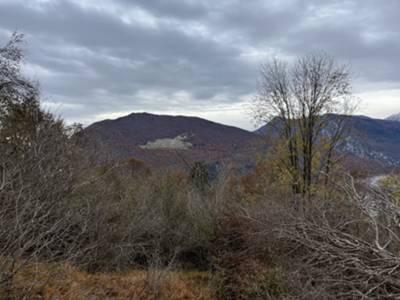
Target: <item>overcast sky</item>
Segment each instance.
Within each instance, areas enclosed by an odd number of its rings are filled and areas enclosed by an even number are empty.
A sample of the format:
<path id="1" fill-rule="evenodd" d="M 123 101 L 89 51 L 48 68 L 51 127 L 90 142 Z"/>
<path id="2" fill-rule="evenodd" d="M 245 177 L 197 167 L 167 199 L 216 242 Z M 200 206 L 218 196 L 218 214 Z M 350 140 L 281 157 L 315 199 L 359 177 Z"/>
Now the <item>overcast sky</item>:
<path id="1" fill-rule="evenodd" d="M 342 61 L 350 64 L 355 75 L 354 90 L 363 101 L 359 113 L 381 118 L 400 111 L 400 0 L 394 0 L 223 0 L 0 0 L 0 42 L 4 45 L 13 30 L 19 30 L 27 35 L 25 72 L 40 82 L 46 106 L 69 121 L 78 121 L 87 124 L 100 119 L 117 117 L 135 111 L 144 111 L 156 113 L 195 115 L 249 129 L 254 129 L 246 105 L 256 91 L 256 83 L 260 63 L 274 56 L 290 59 L 315 50 L 324 50 Z"/>

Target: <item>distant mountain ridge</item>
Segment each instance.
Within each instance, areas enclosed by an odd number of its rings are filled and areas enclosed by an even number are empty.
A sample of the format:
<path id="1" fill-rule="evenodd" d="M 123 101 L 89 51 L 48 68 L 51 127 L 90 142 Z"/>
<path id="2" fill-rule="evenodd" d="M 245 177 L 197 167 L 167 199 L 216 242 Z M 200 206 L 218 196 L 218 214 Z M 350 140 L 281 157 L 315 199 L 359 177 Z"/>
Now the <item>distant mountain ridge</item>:
<path id="1" fill-rule="evenodd" d="M 114 120 L 104 120 L 93 124 L 84 129 L 84 134 L 92 141 L 91 145 L 97 145 L 98 149 L 106 150 L 111 158 L 124 159 L 132 157 L 142 160 L 154 168 L 167 167 L 176 167 L 181 168 L 191 164 L 196 161 L 211 162 L 233 162 L 249 167 L 254 163 L 258 154 L 267 147 L 265 135 L 269 132 L 277 134 L 276 126 L 272 127 L 270 123 L 252 132 L 231 126 L 221 124 L 196 117 L 160 115 L 145 113 L 134 113 Z M 338 150 L 362 161 L 374 162 L 386 167 L 400 167 L 400 123 L 389 120 L 380 120 L 362 116 L 347 116 L 349 130 Z M 335 122 L 336 115 L 330 115 L 331 122 Z M 329 135 L 329 125 L 326 130 Z"/>
<path id="2" fill-rule="evenodd" d="M 255 134 L 242 129 L 217 123 L 196 117 L 161 115 L 157 115 L 146 113 L 134 113 L 114 120 L 104 120 L 93 124 L 84 129 L 85 135 L 96 141 L 115 158 L 125 158 L 134 157 L 142 160 L 155 167 L 168 165 L 177 166 L 187 162 L 191 163 L 195 161 L 220 161 L 243 155 L 247 152 L 251 151 L 253 143 L 261 138 Z"/>
<path id="3" fill-rule="evenodd" d="M 374 161 L 390 167 L 400 167 L 400 122 L 394 122 L 394 120 L 385 120 L 375 119 L 365 116 L 359 115 L 361 116 L 347 116 L 347 130 L 343 141 L 338 150 L 346 154 L 352 155 L 360 159 Z M 266 124 L 255 131 L 255 133 L 263 135 L 270 133 L 276 133 L 276 125 Z M 329 118 L 333 119 L 329 122 L 335 122 L 336 115 L 329 115 Z M 325 134 L 329 134 L 329 124 L 326 130 Z"/>

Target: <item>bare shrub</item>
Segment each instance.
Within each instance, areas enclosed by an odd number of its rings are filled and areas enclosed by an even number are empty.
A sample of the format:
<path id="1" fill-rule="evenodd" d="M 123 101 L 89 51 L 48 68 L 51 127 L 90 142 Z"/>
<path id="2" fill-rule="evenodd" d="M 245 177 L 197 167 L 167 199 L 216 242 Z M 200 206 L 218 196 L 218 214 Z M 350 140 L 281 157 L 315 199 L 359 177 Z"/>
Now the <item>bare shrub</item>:
<path id="1" fill-rule="evenodd" d="M 43 115 L 37 123 L 29 123 L 33 130 L 31 135 L 21 130 L 14 135 L 2 135 L 2 139 L 9 142 L 0 144 L 0 168 L 2 176 L 0 187 L 0 243 L 1 283 L 7 290 L 12 283 L 13 278 L 20 268 L 27 263 L 41 259 L 54 260 L 72 260 L 82 252 L 81 237 L 86 229 L 86 221 L 80 214 L 88 213 L 81 209 L 77 209 L 70 196 L 74 183 L 76 170 L 72 166 L 76 155 L 73 144 L 61 122 L 56 121 L 47 115 Z"/>
<path id="2" fill-rule="evenodd" d="M 222 190 L 223 182 L 211 188 L 206 192 L 200 191 L 189 183 L 189 178 L 175 173 L 165 174 L 155 173 L 142 178 L 127 176 L 123 166 L 110 165 L 101 167 L 85 172 L 86 184 L 80 184 L 74 189 L 73 198 L 76 203 L 85 204 L 92 209 L 86 217 L 87 229 L 85 236 L 85 244 L 95 245 L 94 249 L 80 258 L 79 263 L 92 271 L 105 270 L 121 270 L 134 266 L 144 267 L 152 263 L 149 254 L 156 251 L 166 266 L 171 257 L 176 257 L 175 261 L 187 267 L 195 267 L 206 268 L 210 260 L 210 248 L 215 232 L 214 228 L 218 214 L 224 209 L 225 203 Z"/>
<path id="3" fill-rule="evenodd" d="M 148 291 L 156 298 L 159 298 L 166 284 L 170 278 L 171 272 L 175 266 L 176 254 L 178 252 L 178 248 L 171 258 L 166 259 L 161 256 L 160 249 L 156 248 L 152 250 L 148 258 L 148 266 L 146 274 L 146 283 Z"/>
<path id="4" fill-rule="evenodd" d="M 225 215 L 219 219 L 216 238 L 214 245 L 213 258 L 213 266 L 214 274 L 213 279 L 214 287 L 218 299 L 286 299 L 289 295 L 285 271 L 279 264 L 279 260 L 270 260 L 271 255 L 267 249 L 270 245 L 263 239 L 258 239 L 261 228 L 259 222 L 247 213 L 250 211 L 236 207 L 229 215 Z"/>
<path id="5" fill-rule="evenodd" d="M 268 199 L 255 205 L 243 207 L 242 216 L 255 225 L 253 230 L 252 249 L 263 257 L 263 261 L 269 266 L 280 267 L 283 271 L 283 280 L 284 286 L 290 287 L 288 295 L 297 299 L 397 299 L 399 295 L 399 274 L 397 270 L 399 266 L 399 230 L 398 223 L 399 209 L 386 193 L 359 186 L 357 189 L 351 179 L 346 177 L 338 192 L 328 199 L 312 198 L 302 202 L 300 208 L 294 208 L 291 199 L 274 199 L 273 195 Z"/>

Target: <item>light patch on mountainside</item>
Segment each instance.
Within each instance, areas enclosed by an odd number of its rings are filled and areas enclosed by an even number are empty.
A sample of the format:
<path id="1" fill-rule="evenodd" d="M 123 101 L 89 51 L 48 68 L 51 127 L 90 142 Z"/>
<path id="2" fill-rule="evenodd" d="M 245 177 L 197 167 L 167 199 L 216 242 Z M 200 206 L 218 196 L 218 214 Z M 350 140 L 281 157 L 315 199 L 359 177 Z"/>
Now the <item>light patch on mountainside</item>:
<path id="1" fill-rule="evenodd" d="M 386 118 L 386 120 L 393 121 L 400 121 L 400 113 L 398 113 L 393 115 L 392 115 Z"/>
<path id="2" fill-rule="evenodd" d="M 186 141 L 187 137 L 184 135 L 178 135 L 177 137 L 173 138 L 168 138 L 158 139 L 153 141 L 149 141 L 144 145 L 140 145 L 139 147 L 143 149 L 153 150 L 158 149 L 169 149 L 182 150 L 186 150 L 190 149 L 193 145 L 189 142 Z"/>

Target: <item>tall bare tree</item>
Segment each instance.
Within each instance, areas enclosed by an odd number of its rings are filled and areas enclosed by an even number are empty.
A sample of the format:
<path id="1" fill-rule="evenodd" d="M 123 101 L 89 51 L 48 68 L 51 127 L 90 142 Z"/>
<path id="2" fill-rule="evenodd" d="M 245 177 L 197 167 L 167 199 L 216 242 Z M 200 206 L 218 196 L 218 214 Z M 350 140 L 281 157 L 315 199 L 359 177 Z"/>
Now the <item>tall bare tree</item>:
<path id="1" fill-rule="evenodd" d="M 24 39 L 23 34 L 15 32 L 11 37 L 9 42 L 4 46 L 0 48 L 0 115 L 6 114 L 11 105 L 13 105 L 30 100 L 32 101 L 36 101 L 36 97 L 38 93 L 38 89 L 32 81 L 26 80 L 21 73 L 21 67 L 23 59 L 23 53 L 22 46 Z"/>
<path id="2" fill-rule="evenodd" d="M 262 65 L 260 85 L 258 96 L 254 100 L 254 115 L 257 120 L 276 125 L 280 132 L 280 137 L 284 140 L 287 152 L 285 166 L 291 176 L 292 188 L 294 193 L 309 194 L 314 180 L 319 176 L 312 171 L 315 169 L 329 173 L 333 162 L 332 156 L 335 148 L 343 136 L 346 117 L 353 107 L 354 102 L 351 93 L 351 78 L 347 66 L 340 64 L 332 57 L 322 52 L 308 55 L 291 64 L 285 61 L 276 59 Z M 323 139 L 327 144 L 323 159 L 319 158 L 319 167 L 314 168 L 317 159 L 315 151 Z M 331 116 L 334 112 L 338 117 Z"/>
<path id="3" fill-rule="evenodd" d="M 62 259 L 69 260 L 80 255 L 82 237 L 87 231 L 87 219 L 81 216 L 87 212 L 75 208 L 72 195 L 73 187 L 78 175 L 77 160 L 80 156 L 75 137 L 75 128 L 65 126 L 62 121 L 41 110 L 38 90 L 30 81 L 23 78 L 20 72 L 22 54 L 20 46 L 22 35 L 14 34 L 8 44 L 0 50 L 0 294 L 10 295 L 14 278 L 23 266 L 40 259 L 53 260 Z"/>

